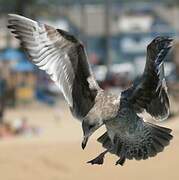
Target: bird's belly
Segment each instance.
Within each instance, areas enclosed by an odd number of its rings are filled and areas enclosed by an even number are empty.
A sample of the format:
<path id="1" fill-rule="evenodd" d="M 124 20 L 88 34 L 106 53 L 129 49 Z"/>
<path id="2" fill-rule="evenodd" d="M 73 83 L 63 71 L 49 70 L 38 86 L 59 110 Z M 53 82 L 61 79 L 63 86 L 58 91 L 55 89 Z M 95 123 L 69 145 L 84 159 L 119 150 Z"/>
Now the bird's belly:
<path id="1" fill-rule="evenodd" d="M 137 127 L 134 126 L 136 126 L 138 119 L 136 114 L 129 108 L 125 107 L 121 107 L 118 112 L 118 115 L 116 117 L 105 122 L 106 127 L 109 133 L 109 135 L 113 140 L 114 136 L 123 134 L 124 135 L 126 134 Z"/>

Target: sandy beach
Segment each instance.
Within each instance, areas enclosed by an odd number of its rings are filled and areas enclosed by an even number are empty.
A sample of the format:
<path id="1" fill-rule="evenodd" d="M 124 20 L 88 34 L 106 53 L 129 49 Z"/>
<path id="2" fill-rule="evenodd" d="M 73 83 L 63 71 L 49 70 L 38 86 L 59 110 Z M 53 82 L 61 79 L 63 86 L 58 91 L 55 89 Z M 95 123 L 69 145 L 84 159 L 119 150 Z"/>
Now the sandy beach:
<path id="1" fill-rule="evenodd" d="M 85 162 L 93 158 L 103 150 L 100 144 L 95 140 L 104 130 L 103 128 L 94 134 L 85 151 L 81 149 L 82 132 L 80 122 L 74 120 L 65 104 L 62 101 L 57 107 L 53 108 L 37 103 L 30 106 L 19 107 L 15 109 L 9 109 L 6 113 L 6 119 L 9 121 L 23 117 L 27 118 L 30 124 L 41 127 L 42 131 L 42 135 L 31 137 L 12 137 L 0 140 L 0 175 L 2 180 L 75 180 L 109 180 L 107 179 L 116 180 L 131 180 L 129 179 L 138 180 L 179 180 L 179 174 L 178 170 L 179 164 L 179 117 L 173 118 L 160 125 L 162 125 L 173 129 L 174 138 L 169 146 L 164 151 L 154 158 L 144 161 L 127 161 L 124 167 L 114 165 L 117 157 L 111 155 L 107 155 L 103 166 L 91 166 Z"/>

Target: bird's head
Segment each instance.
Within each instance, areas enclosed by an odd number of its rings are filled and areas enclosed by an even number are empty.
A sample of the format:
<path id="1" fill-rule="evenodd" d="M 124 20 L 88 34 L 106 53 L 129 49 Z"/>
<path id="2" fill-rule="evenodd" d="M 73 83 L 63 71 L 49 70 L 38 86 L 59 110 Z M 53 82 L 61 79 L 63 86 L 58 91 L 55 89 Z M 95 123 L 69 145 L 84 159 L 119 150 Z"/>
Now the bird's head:
<path id="1" fill-rule="evenodd" d="M 165 36 L 159 36 L 157 37 L 150 43 L 148 47 L 156 51 L 157 51 L 158 54 L 163 48 L 170 48 L 172 45 L 173 39 L 169 37 Z"/>
<path id="2" fill-rule="evenodd" d="M 81 145 L 83 149 L 86 147 L 89 137 L 100 127 L 104 124 L 103 123 L 101 120 L 93 120 L 86 118 L 88 119 L 84 119 L 82 122 L 83 136 L 83 138 L 82 145 Z"/>

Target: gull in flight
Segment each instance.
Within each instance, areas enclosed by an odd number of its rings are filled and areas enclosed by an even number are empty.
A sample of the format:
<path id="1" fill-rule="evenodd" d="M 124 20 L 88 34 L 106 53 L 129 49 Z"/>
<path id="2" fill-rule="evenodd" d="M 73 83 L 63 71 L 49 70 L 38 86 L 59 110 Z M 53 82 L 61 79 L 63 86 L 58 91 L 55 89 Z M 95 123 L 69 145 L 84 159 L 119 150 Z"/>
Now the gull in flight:
<path id="1" fill-rule="evenodd" d="M 68 104 L 71 111 L 72 115 L 81 121 L 84 137 L 82 143 L 82 148 L 84 149 L 90 136 L 99 128 L 104 124 L 106 127 L 106 132 L 100 137 L 97 140 L 106 150 L 87 163 L 96 164 L 103 164 L 105 153 L 112 153 L 119 157 L 117 164 L 123 165 L 126 159 L 133 159 L 140 160 L 155 156 L 159 153 L 163 151 L 165 146 L 167 146 L 172 138 L 171 129 L 146 122 L 137 114 L 146 111 L 155 119 L 160 121 L 166 119 L 169 114 L 169 102 L 164 74 L 164 66 L 163 61 L 168 53 L 172 46 L 173 39 L 166 37 L 156 37 L 147 47 L 147 54 L 144 72 L 139 81 L 132 84 L 132 86 L 116 95 L 110 93 L 100 88 L 96 81 L 89 64 L 85 49 L 82 43 L 75 37 L 69 33 L 60 29 L 56 29 L 46 24 L 40 23 L 22 16 L 14 14 L 8 14 L 8 27 L 15 36 L 20 40 L 22 48 L 25 50 L 31 62 L 46 72 L 59 88 Z"/>

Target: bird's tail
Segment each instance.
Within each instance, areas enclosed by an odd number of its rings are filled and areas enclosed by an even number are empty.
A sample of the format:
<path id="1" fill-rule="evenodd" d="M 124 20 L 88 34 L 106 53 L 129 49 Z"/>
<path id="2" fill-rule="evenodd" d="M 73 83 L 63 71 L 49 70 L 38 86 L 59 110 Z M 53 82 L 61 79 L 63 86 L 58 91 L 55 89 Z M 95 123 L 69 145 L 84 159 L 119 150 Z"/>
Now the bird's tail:
<path id="1" fill-rule="evenodd" d="M 129 136 L 123 136 L 120 137 L 116 135 L 114 139 L 113 146 L 107 132 L 97 139 L 102 145 L 104 148 L 109 149 L 110 152 L 117 155 L 117 156 L 128 159 L 135 159 L 137 160 L 146 159 L 150 157 L 156 156 L 159 152 L 162 152 L 165 146 L 169 145 L 169 143 L 173 136 L 170 134 L 172 130 L 167 128 L 152 124 L 147 122 L 142 122 L 144 123 L 143 127 L 138 131 L 142 131 L 142 133 L 140 132 L 137 134 L 135 133 Z M 113 147 L 113 148 L 110 147 L 114 146 Z"/>

